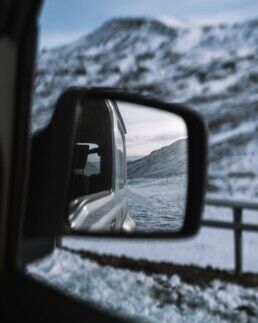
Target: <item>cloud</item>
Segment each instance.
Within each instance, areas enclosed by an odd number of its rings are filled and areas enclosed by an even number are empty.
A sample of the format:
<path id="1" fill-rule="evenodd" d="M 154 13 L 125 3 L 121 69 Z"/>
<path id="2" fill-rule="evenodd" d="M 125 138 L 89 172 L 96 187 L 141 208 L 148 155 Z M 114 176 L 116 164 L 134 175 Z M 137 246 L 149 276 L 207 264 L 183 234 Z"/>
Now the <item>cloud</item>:
<path id="1" fill-rule="evenodd" d="M 186 125 L 183 119 L 175 114 L 164 111 L 142 106 L 140 105 L 117 101 L 118 106 L 127 130 L 126 138 L 127 144 L 127 154 L 131 156 L 135 155 L 139 156 L 148 154 L 152 151 L 160 148 L 164 146 L 169 145 L 173 142 L 181 138 L 187 138 L 187 130 Z"/>

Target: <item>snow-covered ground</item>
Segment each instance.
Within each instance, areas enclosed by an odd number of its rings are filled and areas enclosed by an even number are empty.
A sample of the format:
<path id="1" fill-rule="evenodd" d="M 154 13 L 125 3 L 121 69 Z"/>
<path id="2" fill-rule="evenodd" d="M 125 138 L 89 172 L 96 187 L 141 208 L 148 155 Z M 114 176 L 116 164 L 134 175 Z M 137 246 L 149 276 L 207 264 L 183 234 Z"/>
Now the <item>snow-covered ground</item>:
<path id="1" fill-rule="evenodd" d="M 205 286 L 196 286 L 183 283 L 176 274 L 169 277 L 159 274 L 148 276 L 141 272 L 134 272 L 123 269 L 115 269 L 109 266 L 102 266 L 66 251 L 56 249 L 53 254 L 42 261 L 31 264 L 28 268 L 29 273 L 39 279 L 56 286 L 69 294 L 97 304 L 113 314 L 133 319 L 138 322 L 211 322 L 257 322 L 258 316 L 258 289 L 241 287 L 236 285 L 215 280 Z"/>
<path id="2" fill-rule="evenodd" d="M 160 274 L 148 276 L 141 272 L 134 272 L 123 269 L 116 269 L 109 266 L 101 266 L 92 261 L 80 257 L 67 251 L 56 249 L 52 255 L 41 261 L 30 265 L 28 269 L 33 276 L 57 287 L 69 294 L 94 303 L 116 315 L 128 318 L 137 322 L 208 322 L 258 322 L 258 288 L 246 288 L 236 285 L 215 280 L 204 286 L 186 284 L 176 275 L 169 277 Z M 156 262 L 161 261 L 202 266 L 210 265 L 224 269 L 233 269 L 233 234 L 227 231 L 210 229 L 202 229 L 198 236 L 189 240 L 177 241 L 146 241 L 121 240 L 105 239 L 66 238 L 62 240 L 63 245 L 76 250 L 88 250 L 99 253 L 122 255 L 137 259 L 148 259 Z M 258 244 L 258 236 L 253 234 L 245 234 L 244 239 L 244 270 L 258 272 L 258 255 L 254 246 Z M 230 221 L 232 217 L 228 210 L 221 208 L 208 207 L 209 218 L 216 218 Z M 255 222 L 257 215 L 251 211 L 244 214 L 244 221 Z"/>

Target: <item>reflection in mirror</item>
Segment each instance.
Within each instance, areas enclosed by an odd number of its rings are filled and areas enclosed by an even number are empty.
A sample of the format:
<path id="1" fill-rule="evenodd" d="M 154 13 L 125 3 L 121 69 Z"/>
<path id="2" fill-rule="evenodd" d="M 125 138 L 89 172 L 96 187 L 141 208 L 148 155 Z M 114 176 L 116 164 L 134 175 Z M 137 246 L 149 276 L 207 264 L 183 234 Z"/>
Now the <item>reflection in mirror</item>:
<path id="1" fill-rule="evenodd" d="M 76 230 L 106 232 L 154 233 L 165 232 L 179 232 L 184 224 L 186 202 L 187 198 L 188 154 L 187 128 L 184 120 L 176 114 L 136 104 L 124 102 L 100 99 L 85 99 L 80 108 L 80 115 L 74 150 L 74 164 L 72 178 L 69 223 L 72 228 Z"/>

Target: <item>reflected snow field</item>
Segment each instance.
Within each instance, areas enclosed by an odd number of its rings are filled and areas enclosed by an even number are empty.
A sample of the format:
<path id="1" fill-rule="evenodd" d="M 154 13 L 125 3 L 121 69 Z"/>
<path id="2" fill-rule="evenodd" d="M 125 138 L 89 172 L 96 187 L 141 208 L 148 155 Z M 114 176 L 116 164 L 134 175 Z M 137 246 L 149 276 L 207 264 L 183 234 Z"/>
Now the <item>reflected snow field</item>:
<path id="1" fill-rule="evenodd" d="M 159 231 L 179 231 L 182 227 L 184 219 L 183 213 L 184 214 L 186 194 L 186 182 L 187 178 L 186 174 L 181 176 L 175 176 L 171 178 L 155 179 L 148 179 L 140 178 L 142 179 L 129 180 L 128 185 L 128 191 L 129 195 L 128 204 L 129 213 L 136 223 L 136 230 L 146 232 L 153 231 L 153 228 L 158 228 Z"/>

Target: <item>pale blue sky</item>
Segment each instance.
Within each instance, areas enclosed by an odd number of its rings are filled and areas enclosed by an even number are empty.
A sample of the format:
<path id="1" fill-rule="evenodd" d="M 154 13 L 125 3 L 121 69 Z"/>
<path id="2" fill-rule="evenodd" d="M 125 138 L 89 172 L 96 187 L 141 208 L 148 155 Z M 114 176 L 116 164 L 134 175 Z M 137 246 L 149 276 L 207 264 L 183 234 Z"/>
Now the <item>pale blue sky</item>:
<path id="1" fill-rule="evenodd" d="M 80 36 L 92 31 L 108 19 L 121 16 L 144 16 L 153 17 L 172 16 L 181 19 L 188 19 L 196 21 L 222 22 L 225 21 L 240 21 L 258 16 L 258 0 L 163 0 L 46 0 L 43 6 L 40 21 L 40 47 L 50 47 L 59 45 L 73 40 Z"/>

